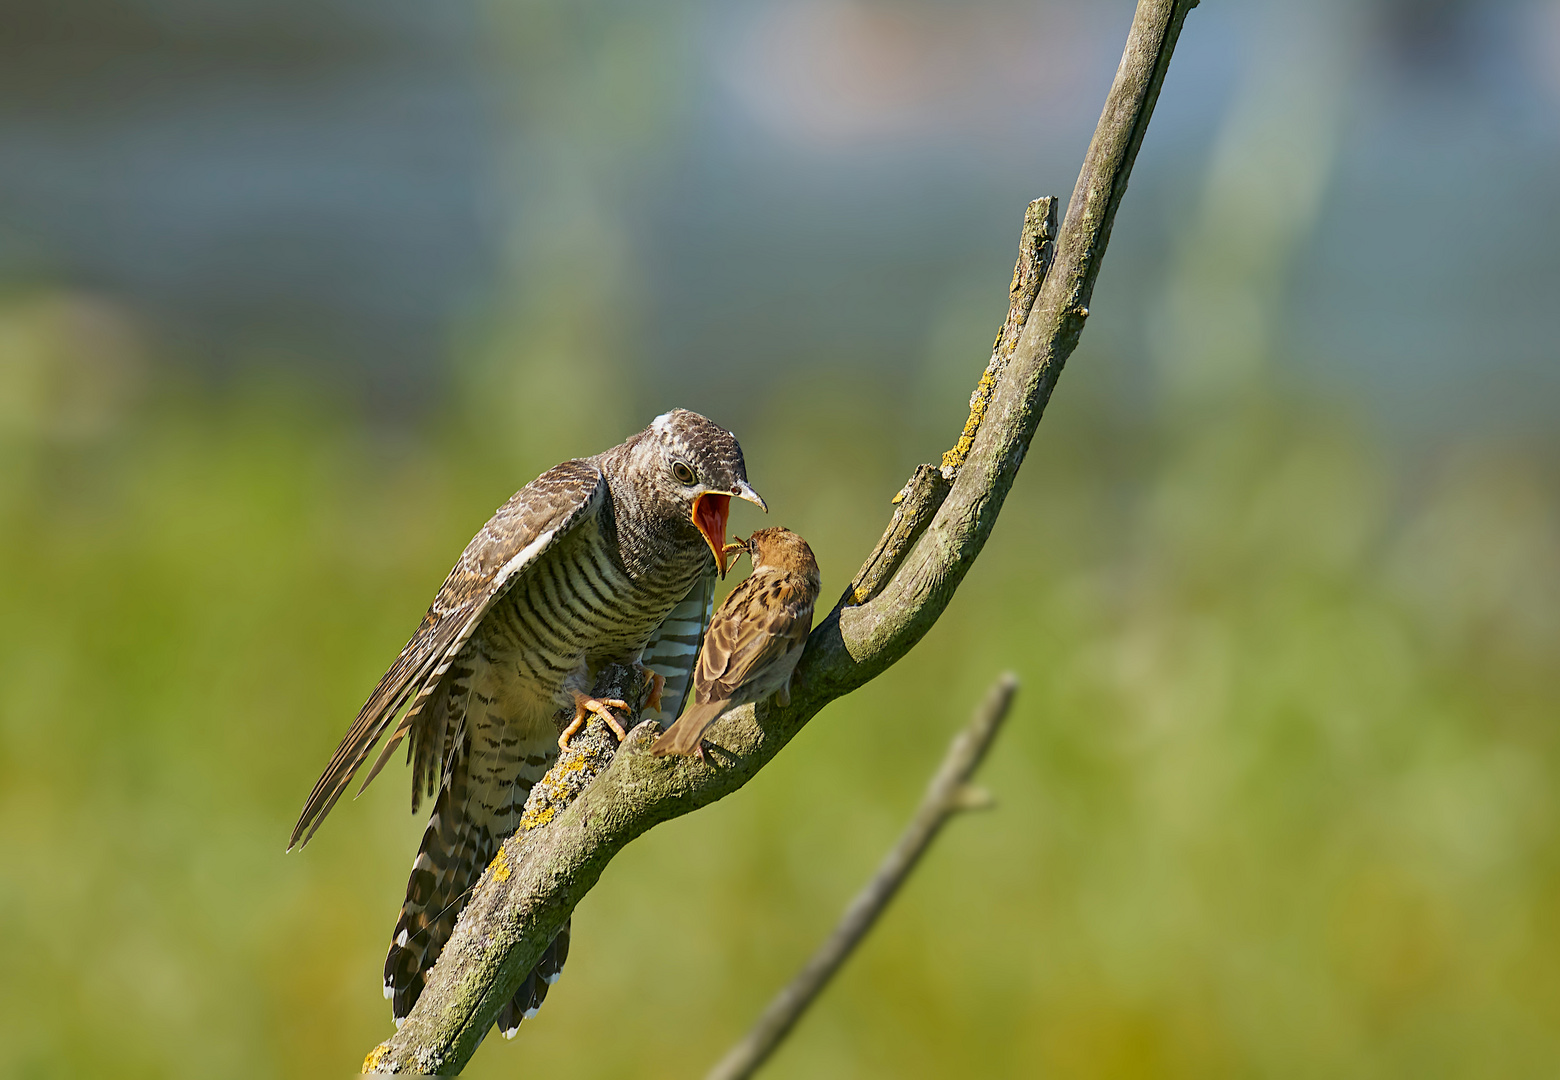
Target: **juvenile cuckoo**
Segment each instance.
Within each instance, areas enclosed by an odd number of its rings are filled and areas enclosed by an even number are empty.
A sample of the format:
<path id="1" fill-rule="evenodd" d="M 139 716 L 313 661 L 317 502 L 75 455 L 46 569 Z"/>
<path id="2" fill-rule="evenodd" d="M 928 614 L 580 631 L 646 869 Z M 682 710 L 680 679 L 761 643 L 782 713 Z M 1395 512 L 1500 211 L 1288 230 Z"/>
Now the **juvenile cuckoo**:
<path id="1" fill-rule="evenodd" d="M 407 737 L 414 813 L 424 793 L 438 796 L 413 867 L 385 966 L 384 991 L 398 1024 L 409 1013 L 473 886 L 519 821 L 529 791 L 558 755 L 560 719 L 595 711 L 611 718 L 610 705 L 588 696 L 597 670 L 608 662 L 641 663 L 662 687 L 662 705 L 672 717 L 680 710 L 712 605 L 715 573 L 727 569 L 725 530 L 732 496 L 765 506 L 749 484 L 740 445 L 731 433 L 694 412 L 673 409 L 615 448 L 549 469 L 506 501 L 467 546 L 412 637 L 365 703 L 307 800 L 288 847 L 306 844 L 402 709 L 406 710 L 362 783 L 365 788 Z M 508 1037 L 539 1005 L 568 952 L 567 923 L 497 1021 Z"/>

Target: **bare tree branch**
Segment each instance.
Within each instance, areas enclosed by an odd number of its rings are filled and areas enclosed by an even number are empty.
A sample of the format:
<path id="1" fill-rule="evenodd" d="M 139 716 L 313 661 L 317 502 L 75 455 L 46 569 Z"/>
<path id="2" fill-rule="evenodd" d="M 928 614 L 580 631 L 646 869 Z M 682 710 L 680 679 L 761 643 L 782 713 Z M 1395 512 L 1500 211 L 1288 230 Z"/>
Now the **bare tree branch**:
<path id="1" fill-rule="evenodd" d="M 1008 672 L 992 687 L 965 728 L 955 737 L 910 822 L 871 880 L 853 900 L 836 928 L 792 981 L 778 993 L 747 1034 L 709 1072 L 705 1080 L 747 1080 L 762 1066 L 868 933 L 943 827 L 956 813 L 990 806 L 989 796 L 968 784 L 1002 726 L 1018 684 L 1016 676 Z"/>
<path id="2" fill-rule="evenodd" d="M 704 760 L 649 755 L 650 725 L 635 728 L 603 772 L 544 826 L 515 834 L 501 850 L 502 879 L 489 867 L 415 1006 L 399 1031 L 365 1060 L 365 1071 L 452 1074 L 460 1071 L 553 935 L 622 847 L 654 825 L 716 801 L 751 779 L 823 706 L 868 682 L 905 655 L 935 623 L 988 539 L 1064 364 L 1079 340 L 1109 234 L 1185 16 L 1197 0 L 1140 0 L 1122 58 L 1058 236 L 1053 259 L 1013 350 L 971 432 L 966 457 L 950 466 L 951 486 L 924 484 L 902 501 L 894 521 L 921 520 L 926 502 L 936 502 L 935 513 L 903 549 L 895 570 L 864 603 L 848 594 L 812 633 L 795 677 L 788 708 L 769 702 L 732 709 L 710 729 L 705 742 L 715 746 Z"/>
<path id="3" fill-rule="evenodd" d="M 893 501 L 896 508 L 889 525 L 842 598 L 842 605 L 860 605 L 872 599 L 882 590 L 931 521 L 950 490 L 951 482 L 971 449 L 1002 373 L 1012 358 L 1028 316 L 1053 255 L 1057 226 L 1055 197 L 1043 197 L 1028 204 L 1010 291 L 1010 309 L 994 344 L 991 358 L 971 397 L 969 415 L 957 444 L 943 455 L 941 466 L 921 465 Z"/>

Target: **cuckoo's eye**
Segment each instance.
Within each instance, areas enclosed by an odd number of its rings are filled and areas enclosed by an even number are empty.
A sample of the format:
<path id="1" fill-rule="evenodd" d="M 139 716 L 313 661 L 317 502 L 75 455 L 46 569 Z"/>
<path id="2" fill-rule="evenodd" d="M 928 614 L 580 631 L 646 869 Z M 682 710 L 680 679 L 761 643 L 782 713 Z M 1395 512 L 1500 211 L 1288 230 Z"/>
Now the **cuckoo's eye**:
<path id="1" fill-rule="evenodd" d="M 694 483 L 696 479 L 696 475 L 693 469 L 688 464 L 678 461 L 673 464 L 672 470 L 673 474 L 677 481 L 685 485 L 689 485 Z"/>

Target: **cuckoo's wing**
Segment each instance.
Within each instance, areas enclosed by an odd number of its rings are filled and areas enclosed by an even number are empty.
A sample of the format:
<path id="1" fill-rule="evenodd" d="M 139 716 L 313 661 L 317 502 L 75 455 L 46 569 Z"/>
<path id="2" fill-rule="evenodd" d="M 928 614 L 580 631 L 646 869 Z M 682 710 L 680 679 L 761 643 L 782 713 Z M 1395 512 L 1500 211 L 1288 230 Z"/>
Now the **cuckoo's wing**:
<path id="1" fill-rule="evenodd" d="M 389 750 L 403 737 L 488 609 L 533 561 L 579 523 L 600 511 L 608 489 L 599 467 L 590 460 L 574 460 L 556 466 L 516 493 L 478 532 L 444 582 L 415 634 L 373 691 L 316 784 L 293 831 L 289 848 L 308 841 L 398 712 L 410 702 L 406 717 L 397 729 L 374 771 L 387 759 Z"/>
<path id="2" fill-rule="evenodd" d="M 641 663 L 665 678 L 660 711 L 645 710 L 646 718 L 663 719 L 679 715 L 687 698 L 695 665 L 712 615 L 717 574 L 714 559 L 706 559 L 706 568 L 685 598 L 667 615 L 642 653 Z"/>

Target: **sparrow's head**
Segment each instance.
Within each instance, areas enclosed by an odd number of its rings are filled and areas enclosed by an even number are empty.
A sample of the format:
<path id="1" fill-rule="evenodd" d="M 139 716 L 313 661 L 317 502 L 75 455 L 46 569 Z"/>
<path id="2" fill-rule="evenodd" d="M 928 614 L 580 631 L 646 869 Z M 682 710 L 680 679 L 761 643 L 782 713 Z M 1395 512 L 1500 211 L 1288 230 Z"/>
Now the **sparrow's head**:
<path id="1" fill-rule="evenodd" d="M 726 573 L 729 559 L 725 539 L 730 499 L 735 496 L 753 503 L 768 512 L 763 499 L 748 485 L 742 451 L 734 435 L 702 416 L 689 410 L 675 409 L 656 418 L 645 432 L 646 465 L 657 500 L 691 521 L 701 534 L 714 555 L 722 576 Z"/>
<path id="2" fill-rule="evenodd" d="M 801 536 L 783 527 L 770 527 L 755 531 L 741 545 L 751 557 L 754 572 L 765 570 L 781 570 L 801 576 L 809 581 L 815 593 L 821 586 L 819 567 L 810 547 Z"/>

